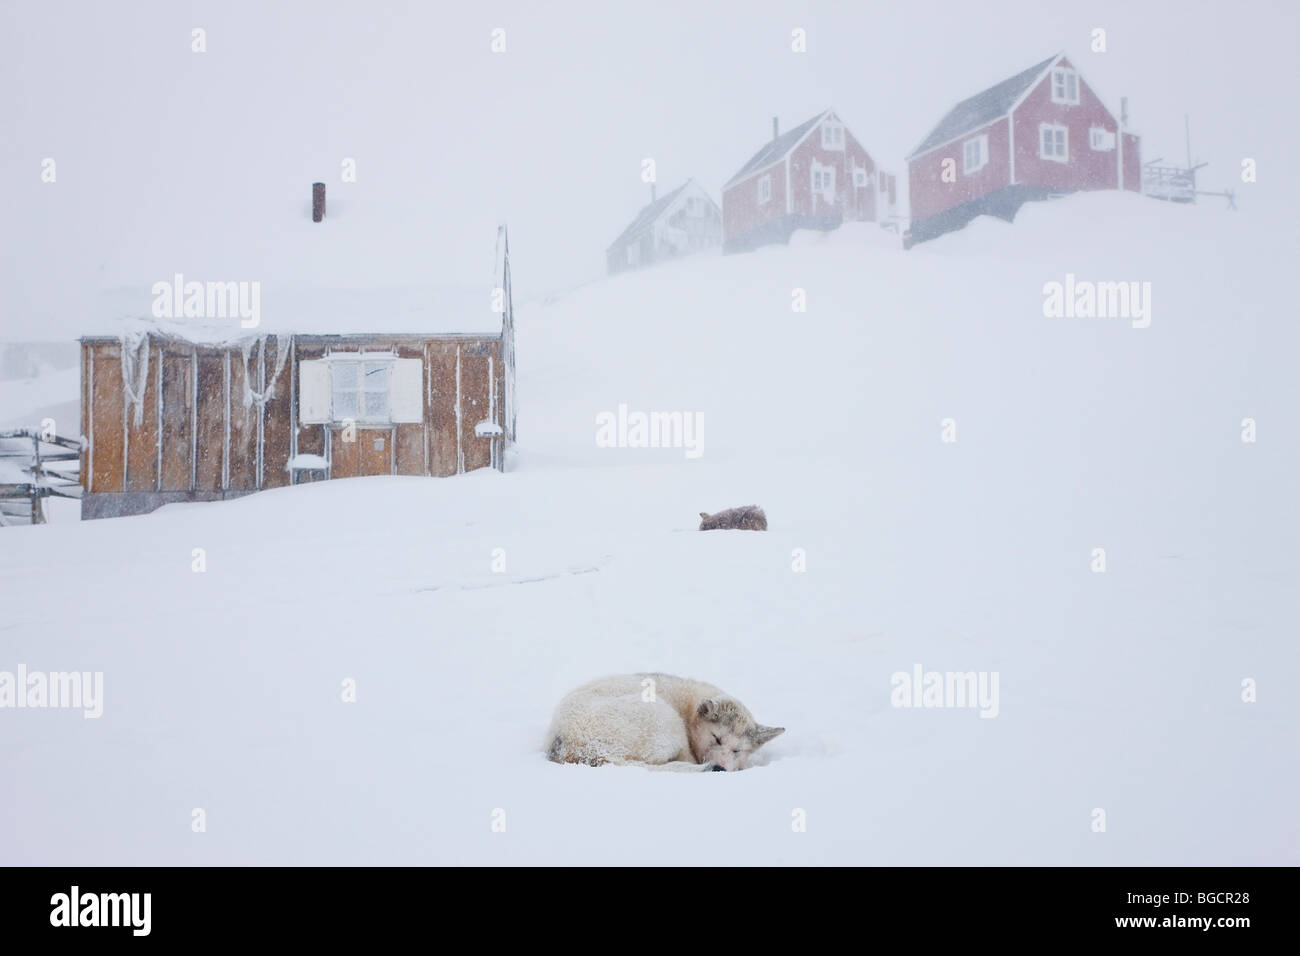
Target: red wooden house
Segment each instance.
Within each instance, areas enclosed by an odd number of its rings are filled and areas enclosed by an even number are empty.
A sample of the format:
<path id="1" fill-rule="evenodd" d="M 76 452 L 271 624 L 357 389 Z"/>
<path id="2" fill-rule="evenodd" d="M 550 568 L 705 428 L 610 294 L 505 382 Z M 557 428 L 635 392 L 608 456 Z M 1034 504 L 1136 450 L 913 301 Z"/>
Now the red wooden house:
<path id="1" fill-rule="evenodd" d="M 908 158 L 911 226 L 907 243 L 919 242 L 962 227 L 977 215 L 988 214 L 1011 220 L 1024 202 L 1080 190 L 1121 189 L 1140 191 L 1139 137 L 1122 130 L 1120 120 L 1106 107 L 1064 54 L 1052 57 L 954 106 Z"/>
<path id="2" fill-rule="evenodd" d="M 743 251 L 774 242 L 786 242 L 796 228 L 835 229 L 844 221 L 887 221 L 896 211 L 897 187 L 895 177 L 880 171 L 876 163 L 831 109 L 780 135 L 777 118 L 773 118 L 773 137 L 722 188 L 723 251 Z"/>

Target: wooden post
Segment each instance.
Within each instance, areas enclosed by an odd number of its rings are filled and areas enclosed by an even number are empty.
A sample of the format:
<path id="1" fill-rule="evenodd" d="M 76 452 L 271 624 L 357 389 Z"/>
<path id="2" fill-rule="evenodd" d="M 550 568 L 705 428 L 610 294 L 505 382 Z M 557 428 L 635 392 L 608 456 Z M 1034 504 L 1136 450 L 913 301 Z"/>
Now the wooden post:
<path id="1" fill-rule="evenodd" d="M 40 452 L 40 435 L 38 431 L 33 437 L 34 453 L 32 473 L 32 502 L 31 521 L 33 525 L 44 523 L 44 518 L 41 505 L 40 482 L 42 471 Z"/>
<path id="2" fill-rule="evenodd" d="M 84 491 L 88 495 L 92 492 L 94 472 L 94 346 L 88 346 L 82 342 L 84 376 L 86 395 L 82 413 L 83 429 L 82 433 L 87 439 L 83 454 L 82 482 Z"/>
<path id="3" fill-rule="evenodd" d="M 289 411 L 290 415 L 290 438 L 289 459 L 291 466 L 297 455 L 298 439 L 298 412 L 296 354 L 296 338 L 289 337 L 289 352 L 288 362 L 290 373 Z M 289 485 L 297 484 L 297 472 L 290 466 L 289 473 Z M 280 338 L 276 337 L 279 346 Z"/>
<path id="4" fill-rule="evenodd" d="M 189 488 L 191 492 L 195 491 L 197 486 L 197 460 L 199 452 L 197 441 L 197 417 L 199 396 L 198 381 L 198 362 L 197 345 L 191 347 L 191 367 L 190 426 L 190 438 L 189 459 L 190 473 Z"/>
<path id="5" fill-rule="evenodd" d="M 312 214 L 313 222 L 320 222 L 325 218 L 326 202 L 326 189 L 325 184 L 321 182 L 313 183 L 312 191 Z"/>
<path id="6" fill-rule="evenodd" d="M 256 447 L 255 464 L 255 489 L 259 491 L 263 489 L 264 445 L 264 426 L 265 402 L 254 401 L 254 406 L 257 411 Z M 265 368 L 265 352 L 270 337 L 262 337 L 257 346 L 257 378 L 258 384 L 257 393 L 259 397 L 264 396 L 266 391 Z"/>

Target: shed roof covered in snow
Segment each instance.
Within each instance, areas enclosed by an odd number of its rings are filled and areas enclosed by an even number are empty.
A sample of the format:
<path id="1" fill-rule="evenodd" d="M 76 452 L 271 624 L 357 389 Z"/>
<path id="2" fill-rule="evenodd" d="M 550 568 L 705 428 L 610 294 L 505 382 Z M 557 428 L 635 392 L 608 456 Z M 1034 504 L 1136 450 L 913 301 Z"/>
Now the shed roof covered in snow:
<path id="1" fill-rule="evenodd" d="M 493 248 L 484 239 L 484 270 L 479 283 L 468 280 L 456 286 L 421 285 L 419 270 L 412 264 L 412 284 L 387 282 L 392 267 L 378 273 L 371 267 L 383 254 L 373 246 L 383 241 L 384 230 L 358 228 L 351 215 L 336 223 L 314 223 L 305 215 L 283 224 L 273 243 L 227 248 L 215 239 L 175 259 L 191 268 L 190 272 L 164 274 L 149 282 L 137 281 L 94 293 L 81 326 L 84 338 L 133 336 L 148 331 L 201 344 L 233 343 L 268 335 L 444 335 L 493 336 L 502 333 L 504 308 L 509 308 L 509 297 L 495 294 L 506 284 L 505 230 L 500 226 Z M 493 256 L 490 271 L 486 262 L 489 248 Z"/>
<path id="2" fill-rule="evenodd" d="M 966 133 L 977 129 L 1007 114 L 1026 92 L 1035 86 L 1044 73 L 1061 57 L 1057 54 L 979 93 L 960 102 L 947 113 L 917 148 L 909 155 L 909 159 L 950 141 Z"/>
<path id="3" fill-rule="evenodd" d="M 171 315 L 157 316 L 154 304 L 170 296 L 176 277 L 170 277 L 168 290 L 156 294 L 147 286 L 124 288 L 102 293 L 92 322 L 88 322 L 86 338 L 130 336 L 148 331 L 201 344 L 231 343 L 271 334 L 342 335 L 460 334 L 493 337 L 502 331 L 502 313 L 493 309 L 492 289 L 486 282 L 481 289 L 420 287 L 378 288 L 333 288 L 296 282 L 259 281 L 257 289 L 257 325 L 245 327 L 240 313 L 232 309 L 225 315 L 185 316 L 183 310 L 177 315 L 175 298 L 169 303 Z M 183 285 L 188 285 L 193 277 L 182 275 Z M 209 299 L 204 288 L 204 313 Z M 251 286 L 243 303 L 250 303 Z"/>
<path id="4" fill-rule="evenodd" d="M 466 240 L 480 266 L 452 279 L 437 257 L 432 236 L 442 228 L 433 202 L 406 197 L 391 183 L 329 185 L 324 221 L 312 221 L 312 184 L 306 177 L 297 184 L 259 180 L 237 188 L 219 183 L 195 192 L 186 206 L 144 210 L 120 224 L 120 235 L 95 275 L 78 274 L 53 326 L 68 330 L 69 336 L 114 337 L 148 329 L 201 343 L 236 341 L 266 334 L 442 334 L 497 335 L 502 329 L 501 301 L 492 294 L 503 283 L 503 240 L 499 230 L 478 227 Z M 173 287 L 180 276 L 184 300 L 191 282 L 208 288 L 237 286 L 246 296 L 255 283 L 260 297 L 260 320 L 255 327 L 241 327 L 239 317 L 203 310 L 157 309 L 160 287 Z"/>

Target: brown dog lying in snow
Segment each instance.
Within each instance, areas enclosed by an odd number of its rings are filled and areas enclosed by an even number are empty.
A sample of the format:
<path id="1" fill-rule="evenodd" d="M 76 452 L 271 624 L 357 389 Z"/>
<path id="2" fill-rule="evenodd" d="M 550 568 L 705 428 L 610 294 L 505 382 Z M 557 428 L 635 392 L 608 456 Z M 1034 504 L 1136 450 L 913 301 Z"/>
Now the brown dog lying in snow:
<path id="1" fill-rule="evenodd" d="M 766 517 L 762 509 L 755 505 L 751 505 L 723 510 L 712 515 L 702 512 L 700 514 L 701 521 L 699 530 L 732 529 L 766 531 L 767 527 Z"/>

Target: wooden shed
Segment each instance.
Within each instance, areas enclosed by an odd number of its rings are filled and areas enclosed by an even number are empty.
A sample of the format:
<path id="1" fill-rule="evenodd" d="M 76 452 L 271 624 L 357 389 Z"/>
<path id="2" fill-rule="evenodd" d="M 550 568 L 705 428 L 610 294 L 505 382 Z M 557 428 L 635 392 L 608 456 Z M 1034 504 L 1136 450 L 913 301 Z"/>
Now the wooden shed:
<path id="1" fill-rule="evenodd" d="M 171 502 L 220 500 L 306 481 L 374 475 L 450 476 L 481 468 L 503 469 L 506 447 L 515 440 L 514 337 L 508 251 L 501 234 L 495 282 L 476 293 L 448 295 L 433 291 L 262 290 L 265 314 L 258 328 L 245 331 L 235 322 L 218 323 L 136 317 L 125 322 L 125 332 L 81 337 L 82 519 L 144 513 Z"/>

